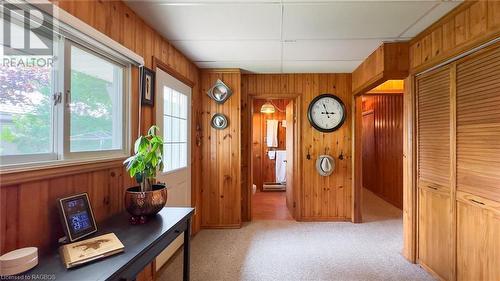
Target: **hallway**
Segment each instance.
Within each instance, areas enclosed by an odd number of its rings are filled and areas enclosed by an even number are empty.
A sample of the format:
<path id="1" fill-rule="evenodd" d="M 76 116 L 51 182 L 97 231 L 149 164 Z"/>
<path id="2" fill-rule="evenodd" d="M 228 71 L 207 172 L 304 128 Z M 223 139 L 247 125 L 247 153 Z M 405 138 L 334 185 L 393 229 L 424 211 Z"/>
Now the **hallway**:
<path id="1" fill-rule="evenodd" d="M 252 220 L 293 220 L 287 208 L 286 203 L 286 193 L 278 191 L 279 192 L 264 192 L 258 191 L 253 195 L 252 202 Z"/>
<path id="2" fill-rule="evenodd" d="M 355 224 L 344 222 L 298 222 L 291 220 L 256 220 L 245 225 L 241 229 L 221 230 L 203 230 L 192 239 L 192 259 L 191 276 L 192 280 L 359 280 L 434 280 L 423 269 L 405 260 L 401 254 L 402 246 L 402 215 L 401 211 L 379 198 L 369 191 L 363 191 L 365 223 Z M 182 253 L 178 253 L 159 274 L 159 280 L 181 280 L 182 266 Z"/>

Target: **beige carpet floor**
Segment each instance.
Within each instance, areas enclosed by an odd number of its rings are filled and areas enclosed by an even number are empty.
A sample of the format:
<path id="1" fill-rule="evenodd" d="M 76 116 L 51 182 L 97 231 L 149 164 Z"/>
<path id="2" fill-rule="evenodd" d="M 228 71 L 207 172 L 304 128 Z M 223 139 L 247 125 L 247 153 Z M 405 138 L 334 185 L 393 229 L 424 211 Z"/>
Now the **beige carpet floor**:
<path id="1" fill-rule="evenodd" d="M 363 191 L 363 209 L 364 223 L 356 224 L 345 222 L 307 222 L 259 220 L 246 224 L 240 229 L 230 230 L 203 230 L 192 239 L 191 265 L 191 280 L 231 280 L 281 280 L 285 281 L 304 280 L 433 280 L 431 276 L 418 266 L 408 262 L 401 256 L 402 242 L 402 215 L 400 211 L 368 191 Z M 159 280 L 182 280 L 182 252 L 179 252 L 164 268 L 159 276 Z"/>

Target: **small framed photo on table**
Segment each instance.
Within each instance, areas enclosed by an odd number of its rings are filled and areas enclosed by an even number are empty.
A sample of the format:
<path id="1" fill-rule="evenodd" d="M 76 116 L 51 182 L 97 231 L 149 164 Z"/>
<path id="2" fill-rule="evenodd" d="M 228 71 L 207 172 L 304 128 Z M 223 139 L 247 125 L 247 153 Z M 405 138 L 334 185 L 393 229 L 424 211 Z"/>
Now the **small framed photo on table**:
<path id="1" fill-rule="evenodd" d="M 155 86 L 155 72 L 154 72 L 146 67 L 142 66 L 140 69 L 141 92 L 141 103 L 144 105 L 148 105 L 153 106 L 154 104 Z"/>

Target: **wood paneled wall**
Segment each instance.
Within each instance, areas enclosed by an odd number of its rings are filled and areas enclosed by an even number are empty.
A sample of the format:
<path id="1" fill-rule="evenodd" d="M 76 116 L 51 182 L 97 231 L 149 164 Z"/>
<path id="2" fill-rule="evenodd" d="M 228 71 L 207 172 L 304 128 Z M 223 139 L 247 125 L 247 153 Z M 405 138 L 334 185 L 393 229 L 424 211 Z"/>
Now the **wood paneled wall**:
<path id="1" fill-rule="evenodd" d="M 351 121 L 352 107 L 351 74 L 247 74 L 242 76 L 242 94 L 258 98 L 295 98 L 298 102 L 297 122 L 299 123 L 299 153 L 297 166 L 300 180 L 295 186 L 297 196 L 296 201 L 298 210 L 297 215 L 297 220 L 351 220 L 351 186 L 352 176 L 351 169 L 352 165 L 351 152 Z M 343 126 L 334 133 L 321 133 L 312 128 L 307 118 L 307 109 L 310 102 L 314 97 L 323 93 L 332 93 L 340 97 L 347 107 L 347 118 Z M 322 177 L 315 171 L 315 161 L 317 157 L 325 152 L 333 156 L 336 160 L 336 170 L 330 177 Z M 310 160 L 306 157 L 308 153 L 312 156 Z M 344 160 L 338 159 L 341 154 Z"/>
<path id="2" fill-rule="evenodd" d="M 402 187 L 403 175 L 403 169 L 402 165 L 403 157 L 403 137 L 402 133 L 403 119 L 403 95 L 390 94 L 388 95 L 367 95 L 363 96 L 363 113 L 373 114 L 373 119 L 369 120 L 373 123 L 373 139 L 374 143 L 372 147 L 363 146 L 363 155 L 371 156 L 370 159 L 363 159 L 363 186 L 398 208 L 402 209 L 403 191 Z M 363 120 L 363 127 L 365 127 L 364 123 L 370 119 Z M 365 139 L 365 132 L 363 132 L 363 139 Z M 371 170 L 366 172 L 365 167 Z M 365 175 L 372 175 L 366 178 Z"/>
<path id="3" fill-rule="evenodd" d="M 466 1 L 426 29 L 410 41 L 410 75 L 405 82 L 405 106 L 405 162 L 404 193 L 405 203 L 403 220 L 405 239 L 403 252 L 410 261 L 415 261 L 417 253 L 417 240 L 415 235 L 417 231 L 416 184 L 416 160 L 417 156 L 415 136 L 415 125 L 416 115 L 415 102 L 416 96 L 414 83 L 415 79 L 414 74 L 428 69 L 460 54 L 466 52 L 499 36 L 500 32 L 500 2 L 493 0 L 483 1 Z"/>
<path id="4" fill-rule="evenodd" d="M 242 164 L 241 141 L 241 74 L 239 70 L 202 70 L 201 75 L 202 109 L 201 115 L 202 133 L 201 143 L 202 147 L 202 169 L 201 176 L 203 183 L 201 190 L 202 210 L 202 228 L 236 228 L 241 226 L 241 195 L 242 183 L 241 178 Z M 209 98 L 206 93 L 215 83 L 218 79 L 222 80 L 233 92 L 232 96 L 223 104 L 218 104 Z M 211 127 L 210 122 L 214 113 L 221 113 L 226 115 L 230 124 L 225 130 L 218 130 Z"/>
<path id="5" fill-rule="evenodd" d="M 410 45 L 410 51 L 411 71 L 416 73 L 430 67 L 488 41 L 500 35 L 500 1 L 492 0 L 484 1 L 466 1 L 411 40 Z"/>
<path id="6" fill-rule="evenodd" d="M 0 253 L 24 246 L 38 246 L 42 253 L 55 244 L 62 234 L 56 206 L 56 198 L 80 192 L 88 192 L 98 221 L 102 220 L 118 212 L 123 210 L 123 192 L 126 187 L 134 185 L 124 170 L 120 161 L 107 164 L 89 164 L 81 165 L 74 169 L 59 168 L 53 172 L 46 172 L 39 170 L 7 175 L 2 174 L 2 180 L 9 178 L 8 186 L 1 182 L 0 191 L 0 212 L 1 216 L 0 233 Z M 143 56 L 147 67 L 152 67 L 154 56 L 183 76 L 194 82 L 192 112 L 196 117 L 200 104 L 198 83 L 199 75 L 197 67 L 146 23 L 121 1 L 53 1 L 57 5 L 126 47 Z M 132 71 L 131 120 L 132 136 L 133 140 L 138 134 L 139 90 L 138 68 L 134 67 Z M 141 118 L 141 129 L 144 133 L 154 121 L 154 108 L 143 106 Z M 194 162 L 192 172 L 194 190 L 198 190 L 200 185 L 199 166 Z M 193 163 L 201 154 L 194 140 L 192 150 Z M 199 228 L 200 222 L 199 213 L 194 217 L 193 230 L 194 234 Z M 193 191 L 193 205 L 200 207 L 197 192 Z M 193 128 L 196 128 L 198 118 L 193 117 Z M 193 140 L 197 131 L 193 130 Z"/>
<path id="7" fill-rule="evenodd" d="M 270 160 L 267 154 L 269 150 L 266 144 L 267 130 L 267 120 L 279 120 L 278 133 L 278 148 L 271 148 L 271 150 L 286 150 L 286 128 L 282 126 L 282 121 L 286 119 L 286 111 L 280 112 L 277 108 L 274 114 L 265 114 L 260 112 L 260 107 L 267 101 L 264 99 L 254 99 L 253 104 L 252 145 L 253 170 L 252 175 L 253 180 L 252 184 L 256 184 L 258 190 L 262 190 L 263 184 L 265 182 L 276 182 L 275 165 L 275 160 Z M 285 99 L 275 99 L 272 101 L 280 110 L 285 110 L 289 100 Z"/>
<path id="8" fill-rule="evenodd" d="M 393 43 L 384 43 L 362 62 L 352 73 L 352 90 L 354 95 L 361 94 L 375 87 L 388 80 L 395 79 L 403 79 L 408 76 L 409 64 L 409 46 L 408 42 L 395 42 Z"/>
<path id="9" fill-rule="evenodd" d="M 57 246 L 57 240 L 64 235 L 55 199 L 71 195 L 77 193 L 88 192 L 97 223 L 114 214 L 123 210 L 123 195 L 127 182 L 125 173 L 120 162 L 116 162 L 107 169 L 102 169 L 94 171 L 59 177 L 4 186 L 0 188 L 0 199 L 1 229 L 2 233 L 1 238 L 0 251 L 4 253 L 21 247 L 34 246 L 39 247 L 41 253 L 45 253 L 49 248 Z"/>

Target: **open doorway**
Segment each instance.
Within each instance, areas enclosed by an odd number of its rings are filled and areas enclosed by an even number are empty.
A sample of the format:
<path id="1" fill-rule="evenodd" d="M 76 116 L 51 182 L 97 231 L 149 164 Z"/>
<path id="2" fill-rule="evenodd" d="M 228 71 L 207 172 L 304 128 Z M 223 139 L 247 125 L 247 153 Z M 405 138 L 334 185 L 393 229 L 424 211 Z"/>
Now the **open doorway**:
<path id="1" fill-rule="evenodd" d="M 402 94 L 368 94 L 363 96 L 362 106 L 363 110 L 362 115 L 362 140 L 363 144 L 362 151 L 363 174 L 362 181 L 362 210 L 364 221 L 372 221 L 398 214 L 402 207 L 403 197 L 402 158 L 403 142 L 402 138 L 403 98 Z"/>
<path id="2" fill-rule="evenodd" d="M 252 197 L 251 201 L 252 219 L 257 220 L 289 220 L 293 218 L 289 210 L 292 208 L 293 196 L 294 120 L 294 103 L 292 99 L 253 99 L 252 104 L 252 173 L 251 177 L 252 181 Z"/>
<path id="3" fill-rule="evenodd" d="M 363 222 L 391 219 L 402 219 L 403 197 L 403 92 L 401 83 L 400 90 L 386 87 L 378 87 L 361 96 L 361 116 L 360 120 L 361 134 L 361 162 L 362 170 L 361 193 L 361 209 Z"/>

